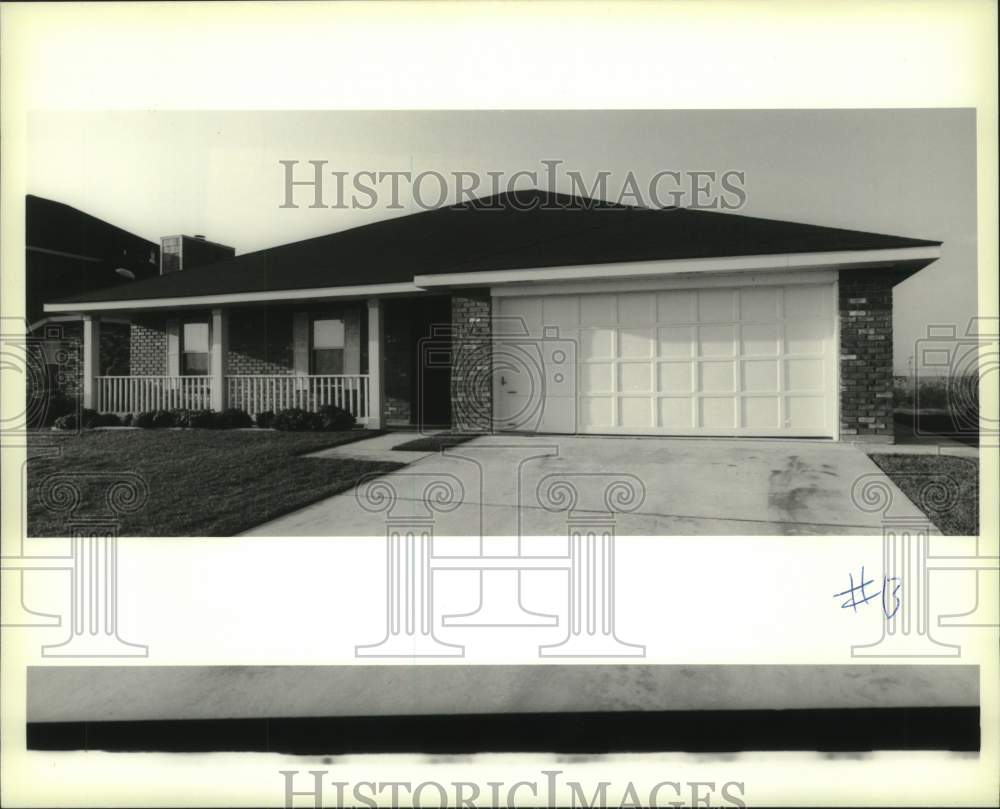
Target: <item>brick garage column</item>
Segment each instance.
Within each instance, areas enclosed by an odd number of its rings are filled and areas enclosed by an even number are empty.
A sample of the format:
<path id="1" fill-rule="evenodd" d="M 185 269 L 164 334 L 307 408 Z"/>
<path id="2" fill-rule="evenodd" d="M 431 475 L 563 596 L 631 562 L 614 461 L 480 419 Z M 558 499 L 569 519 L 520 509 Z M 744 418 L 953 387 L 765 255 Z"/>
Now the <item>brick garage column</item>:
<path id="1" fill-rule="evenodd" d="M 892 288 L 897 276 L 890 270 L 848 270 L 839 272 L 840 366 L 840 432 L 842 440 L 875 443 L 892 443 L 894 439 L 893 402 Z"/>
<path id="2" fill-rule="evenodd" d="M 492 300 L 488 289 L 455 290 L 452 295 L 452 338 L 453 344 L 451 378 L 451 415 L 452 429 L 461 432 L 491 432 L 493 419 L 492 360 Z"/>

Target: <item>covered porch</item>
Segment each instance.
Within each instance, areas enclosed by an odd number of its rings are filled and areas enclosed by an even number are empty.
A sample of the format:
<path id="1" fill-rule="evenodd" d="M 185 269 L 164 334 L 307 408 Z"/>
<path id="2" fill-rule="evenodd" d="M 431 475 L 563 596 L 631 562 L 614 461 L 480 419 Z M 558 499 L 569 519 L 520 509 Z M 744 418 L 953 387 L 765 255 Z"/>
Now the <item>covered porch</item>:
<path id="1" fill-rule="evenodd" d="M 313 412 L 332 404 L 352 414 L 359 426 L 374 429 L 386 427 L 448 427 L 451 419 L 453 296 L 451 294 L 398 294 L 375 297 L 282 299 L 201 306 L 144 307 L 83 310 L 77 313 L 82 319 L 82 407 L 121 416 L 159 410 L 244 410 L 253 417 L 294 407 Z M 102 324 L 111 321 L 128 328 L 128 357 L 111 362 L 102 346 Z"/>
<path id="2" fill-rule="evenodd" d="M 353 414 L 359 426 L 379 430 L 384 424 L 384 360 L 385 326 L 382 299 L 372 298 L 358 301 L 247 306 L 219 306 L 208 309 L 130 312 L 129 373 L 102 373 L 101 344 L 102 312 L 82 313 L 82 406 L 88 409 L 120 415 L 175 409 L 220 411 L 238 407 L 252 416 L 292 408 L 314 411 L 331 404 Z M 120 321 L 123 312 L 112 313 Z"/>

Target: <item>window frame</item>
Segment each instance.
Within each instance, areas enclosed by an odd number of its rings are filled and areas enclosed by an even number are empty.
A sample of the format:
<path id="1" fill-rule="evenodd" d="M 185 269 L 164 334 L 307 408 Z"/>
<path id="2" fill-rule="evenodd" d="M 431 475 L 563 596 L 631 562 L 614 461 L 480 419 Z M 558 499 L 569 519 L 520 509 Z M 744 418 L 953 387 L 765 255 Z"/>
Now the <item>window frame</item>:
<path id="1" fill-rule="evenodd" d="M 197 377 L 210 376 L 212 371 L 211 364 L 211 321 L 192 318 L 191 320 L 181 320 L 178 339 L 178 368 L 180 376 L 193 376 Z M 188 351 L 187 346 L 186 329 L 187 325 L 201 325 L 205 327 L 206 351 Z M 205 354 L 205 372 L 191 372 L 188 368 L 187 358 L 188 354 L 197 355 Z"/>
<path id="2" fill-rule="evenodd" d="M 346 359 L 346 319 L 342 316 L 317 315 L 310 318 L 309 323 L 309 371 L 311 375 L 326 376 L 343 376 Z M 316 325 L 324 321 L 339 322 L 341 334 L 340 346 L 316 346 Z M 317 351 L 340 351 L 340 371 L 336 373 L 320 373 L 318 370 Z"/>

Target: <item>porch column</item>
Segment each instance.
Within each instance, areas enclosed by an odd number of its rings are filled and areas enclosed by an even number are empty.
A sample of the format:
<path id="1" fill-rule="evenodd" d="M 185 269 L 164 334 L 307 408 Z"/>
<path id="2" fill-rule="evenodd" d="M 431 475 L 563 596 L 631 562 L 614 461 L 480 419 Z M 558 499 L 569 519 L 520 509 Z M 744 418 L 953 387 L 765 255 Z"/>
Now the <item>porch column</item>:
<path id="1" fill-rule="evenodd" d="M 87 315 L 83 315 L 83 396 L 82 407 L 89 409 L 97 409 L 97 378 L 100 372 L 100 321 L 98 317 Z"/>
<path id="2" fill-rule="evenodd" d="M 226 369 L 228 350 L 228 310 L 220 308 L 213 308 L 212 313 L 210 337 L 211 409 L 221 411 L 227 408 Z"/>
<path id="3" fill-rule="evenodd" d="M 381 300 L 376 298 L 372 298 L 367 301 L 368 311 L 368 375 L 369 379 L 368 400 L 368 415 L 367 426 L 372 429 L 381 429 L 383 425 L 384 402 L 383 389 L 383 378 L 384 374 L 383 359 L 383 329 Z"/>

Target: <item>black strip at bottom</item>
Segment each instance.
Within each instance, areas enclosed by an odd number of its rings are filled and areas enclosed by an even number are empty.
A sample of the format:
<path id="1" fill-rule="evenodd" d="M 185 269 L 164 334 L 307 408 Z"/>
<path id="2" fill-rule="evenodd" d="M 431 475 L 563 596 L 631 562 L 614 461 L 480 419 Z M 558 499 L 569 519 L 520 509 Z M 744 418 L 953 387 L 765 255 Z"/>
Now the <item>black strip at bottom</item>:
<path id="1" fill-rule="evenodd" d="M 719 752 L 785 750 L 856 752 L 879 750 L 980 751 L 980 716 L 979 707 L 916 707 L 912 708 L 595 712 L 468 715 L 420 715 L 392 716 L 27 723 L 27 749 L 174 752 L 245 751 L 303 754 L 538 752 L 589 754 L 625 752 Z"/>

